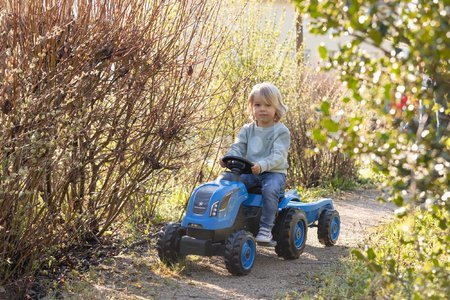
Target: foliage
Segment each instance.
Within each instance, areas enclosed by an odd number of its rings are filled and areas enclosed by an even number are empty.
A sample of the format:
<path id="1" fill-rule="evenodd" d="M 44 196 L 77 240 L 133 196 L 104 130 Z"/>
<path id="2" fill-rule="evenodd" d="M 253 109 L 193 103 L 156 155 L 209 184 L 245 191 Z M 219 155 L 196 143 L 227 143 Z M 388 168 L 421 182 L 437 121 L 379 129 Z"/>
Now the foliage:
<path id="1" fill-rule="evenodd" d="M 76 239 L 92 241 L 105 232 L 129 204 L 152 192 L 144 187 L 149 178 L 160 178 L 163 171 L 176 169 L 183 158 L 190 153 L 178 151 L 177 146 L 200 120 L 197 114 L 208 102 L 213 71 L 222 44 L 223 32 L 213 28 L 220 5 L 200 1 L 154 1 L 126 0 L 111 4 L 86 0 L 38 1 L 16 1 L 2 0 L 0 4 L 0 118 L 0 238 L 3 242 L 0 246 L 0 283 L 8 282 L 38 267 L 39 259 L 51 254 L 56 248 L 66 246 Z"/>
<path id="2" fill-rule="evenodd" d="M 341 299 L 354 298 L 358 299 L 373 298 L 412 299 L 419 287 L 425 285 L 425 288 L 419 297 L 430 299 L 445 299 L 450 292 L 450 288 L 448 284 L 448 275 L 450 271 L 450 253 L 440 243 L 434 242 L 430 245 L 424 244 L 422 239 L 421 249 L 417 249 L 411 239 L 411 230 L 407 227 L 411 226 L 414 234 L 422 237 L 427 236 L 432 240 L 437 241 L 440 235 L 446 235 L 445 231 L 440 228 L 436 219 L 429 213 L 418 210 L 415 215 L 381 227 L 370 237 L 365 255 L 359 250 L 353 250 L 353 255 L 324 271 L 320 280 L 324 282 L 318 290 L 310 292 L 320 299 L 336 298 Z M 440 272 L 434 276 L 430 281 L 427 274 L 438 271 L 435 267 L 442 263 L 444 272 Z M 424 264 L 417 254 L 420 250 L 425 253 L 429 259 Z M 432 259 L 433 252 L 440 252 L 441 262 L 437 262 Z M 383 269 L 382 273 L 376 270 Z"/>
<path id="3" fill-rule="evenodd" d="M 326 61 L 324 68 L 336 72 L 349 91 L 349 96 L 342 101 L 355 103 L 373 113 L 373 118 L 368 120 L 354 114 L 337 120 L 329 110 L 327 100 L 322 104 L 323 128 L 315 130 L 316 138 L 328 143 L 328 147 L 341 149 L 354 156 L 361 156 L 364 160 L 373 162 L 374 171 L 385 176 L 384 188 L 389 191 L 389 199 L 400 207 L 397 211 L 399 217 L 413 213 L 417 205 L 433 219 L 438 226 L 430 226 L 428 235 L 420 235 L 413 227 L 409 227 L 410 238 L 401 241 L 402 247 L 411 244 L 416 248 L 417 262 L 415 267 L 421 280 L 414 281 L 413 297 L 424 297 L 430 293 L 428 287 L 439 279 L 448 285 L 449 277 L 440 278 L 441 274 L 448 274 L 443 257 L 444 251 L 428 252 L 423 249 L 437 244 L 444 249 L 450 249 L 448 234 L 441 235 L 431 234 L 437 230 L 448 232 L 450 203 L 450 150 L 448 94 L 450 90 L 449 60 L 450 54 L 447 45 L 449 28 L 448 8 L 443 1 L 375 1 L 308 1 L 295 1 L 303 12 L 313 18 L 311 32 L 323 34 L 328 31 L 333 35 L 347 35 L 353 39 L 341 47 L 339 54 L 328 58 L 325 47 L 319 47 L 320 54 Z M 371 58 L 360 48 L 365 42 L 379 53 L 379 58 Z M 389 271 L 390 265 L 382 264 L 374 270 L 384 275 Z M 394 269 L 398 262 L 383 255 L 382 261 L 391 263 Z M 405 279 L 394 272 L 393 276 L 399 283 Z M 376 255 L 373 249 L 365 253 L 368 258 Z M 362 131 L 369 127 L 372 131 Z"/>

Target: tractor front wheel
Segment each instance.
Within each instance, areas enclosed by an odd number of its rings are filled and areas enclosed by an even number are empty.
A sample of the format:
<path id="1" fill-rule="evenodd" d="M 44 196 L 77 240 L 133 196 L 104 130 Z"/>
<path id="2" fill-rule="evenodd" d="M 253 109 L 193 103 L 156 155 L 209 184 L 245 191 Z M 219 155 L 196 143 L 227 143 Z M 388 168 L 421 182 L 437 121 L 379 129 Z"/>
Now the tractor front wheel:
<path id="1" fill-rule="evenodd" d="M 256 254 L 256 244 L 254 238 L 252 234 L 244 230 L 241 230 L 234 233 L 229 236 L 226 242 L 225 249 L 225 264 L 227 269 L 231 274 L 239 276 L 243 275 L 247 275 L 251 270 L 253 266 Z"/>
<path id="2" fill-rule="evenodd" d="M 335 210 L 330 210 L 328 209 L 323 211 L 320 215 L 318 223 L 318 236 L 319 242 L 327 246 L 332 246 L 336 243 L 339 236 L 340 230 L 340 218 L 339 213 Z"/>
<path id="3" fill-rule="evenodd" d="M 303 252 L 306 244 L 307 234 L 307 221 L 305 213 L 300 210 L 291 208 L 286 210 L 285 210 L 279 215 L 273 232 L 277 242 L 275 250 L 278 256 L 289 260 L 298 258 Z"/>
<path id="4" fill-rule="evenodd" d="M 179 223 L 168 223 L 159 233 L 157 244 L 157 249 L 158 255 L 161 260 L 168 265 L 172 265 L 179 261 L 182 257 L 179 252 L 180 242 L 182 236 L 186 234 L 186 230 L 181 227 Z"/>

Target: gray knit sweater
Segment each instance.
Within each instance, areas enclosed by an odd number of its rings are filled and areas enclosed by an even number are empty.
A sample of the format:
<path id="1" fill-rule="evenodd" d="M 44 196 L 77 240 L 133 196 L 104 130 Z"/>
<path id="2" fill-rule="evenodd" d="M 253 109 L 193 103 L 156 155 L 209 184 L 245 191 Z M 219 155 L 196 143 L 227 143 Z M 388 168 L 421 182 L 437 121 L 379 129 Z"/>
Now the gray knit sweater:
<path id="1" fill-rule="evenodd" d="M 232 144 L 226 155 L 231 155 L 243 157 L 253 162 L 258 163 L 261 167 L 261 173 L 266 171 L 270 172 L 287 173 L 288 163 L 287 161 L 288 151 L 290 144 L 290 133 L 288 128 L 283 124 L 279 122 L 270 127 L 258 127 L 255 122 L 249 124 L 245 124 L 241 129 L 234 144 Z"/>

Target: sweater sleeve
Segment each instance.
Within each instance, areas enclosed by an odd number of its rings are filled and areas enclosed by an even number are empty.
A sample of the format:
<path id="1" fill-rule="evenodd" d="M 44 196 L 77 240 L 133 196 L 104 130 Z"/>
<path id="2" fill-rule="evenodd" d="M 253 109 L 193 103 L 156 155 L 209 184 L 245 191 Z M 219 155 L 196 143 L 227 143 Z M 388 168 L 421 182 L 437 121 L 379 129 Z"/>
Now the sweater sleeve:
<path id="1" fill-rule="evenodd" d="M 236 139 L 235 143 L 232 144 L 226 154 L 226 156 L 230 155 L 235 156 L 237 156 L 245 158 L 247 153 L 247 143 L 248 141 L 246 126 L 242 127 L 237 136 Z"/>
<path id="2" fill-rule="evenodd" d="M 284 164 L 284 162 L 287 162 L 287 158 L 290 144 L 290 132 L 286 127 L 274 140 L 273 146 L 270 155 L 265 159 L 257 162 L 261 167 L 261 173 L 268 171 L 270 171 L 275 168 L 279 166 Z"/>

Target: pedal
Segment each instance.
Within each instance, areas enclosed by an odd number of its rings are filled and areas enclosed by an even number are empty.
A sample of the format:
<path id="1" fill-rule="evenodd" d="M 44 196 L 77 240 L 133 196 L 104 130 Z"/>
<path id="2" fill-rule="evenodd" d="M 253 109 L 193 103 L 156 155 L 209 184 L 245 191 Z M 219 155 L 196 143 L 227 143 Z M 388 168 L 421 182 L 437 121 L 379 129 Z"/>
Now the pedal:
<path id="1" fill-rule="evenodd" d="M 257 242 L 258 246 L 265 247 L 275 247 L 277 244 L 277 242 L 273 240 L 269 242 Z"/>

